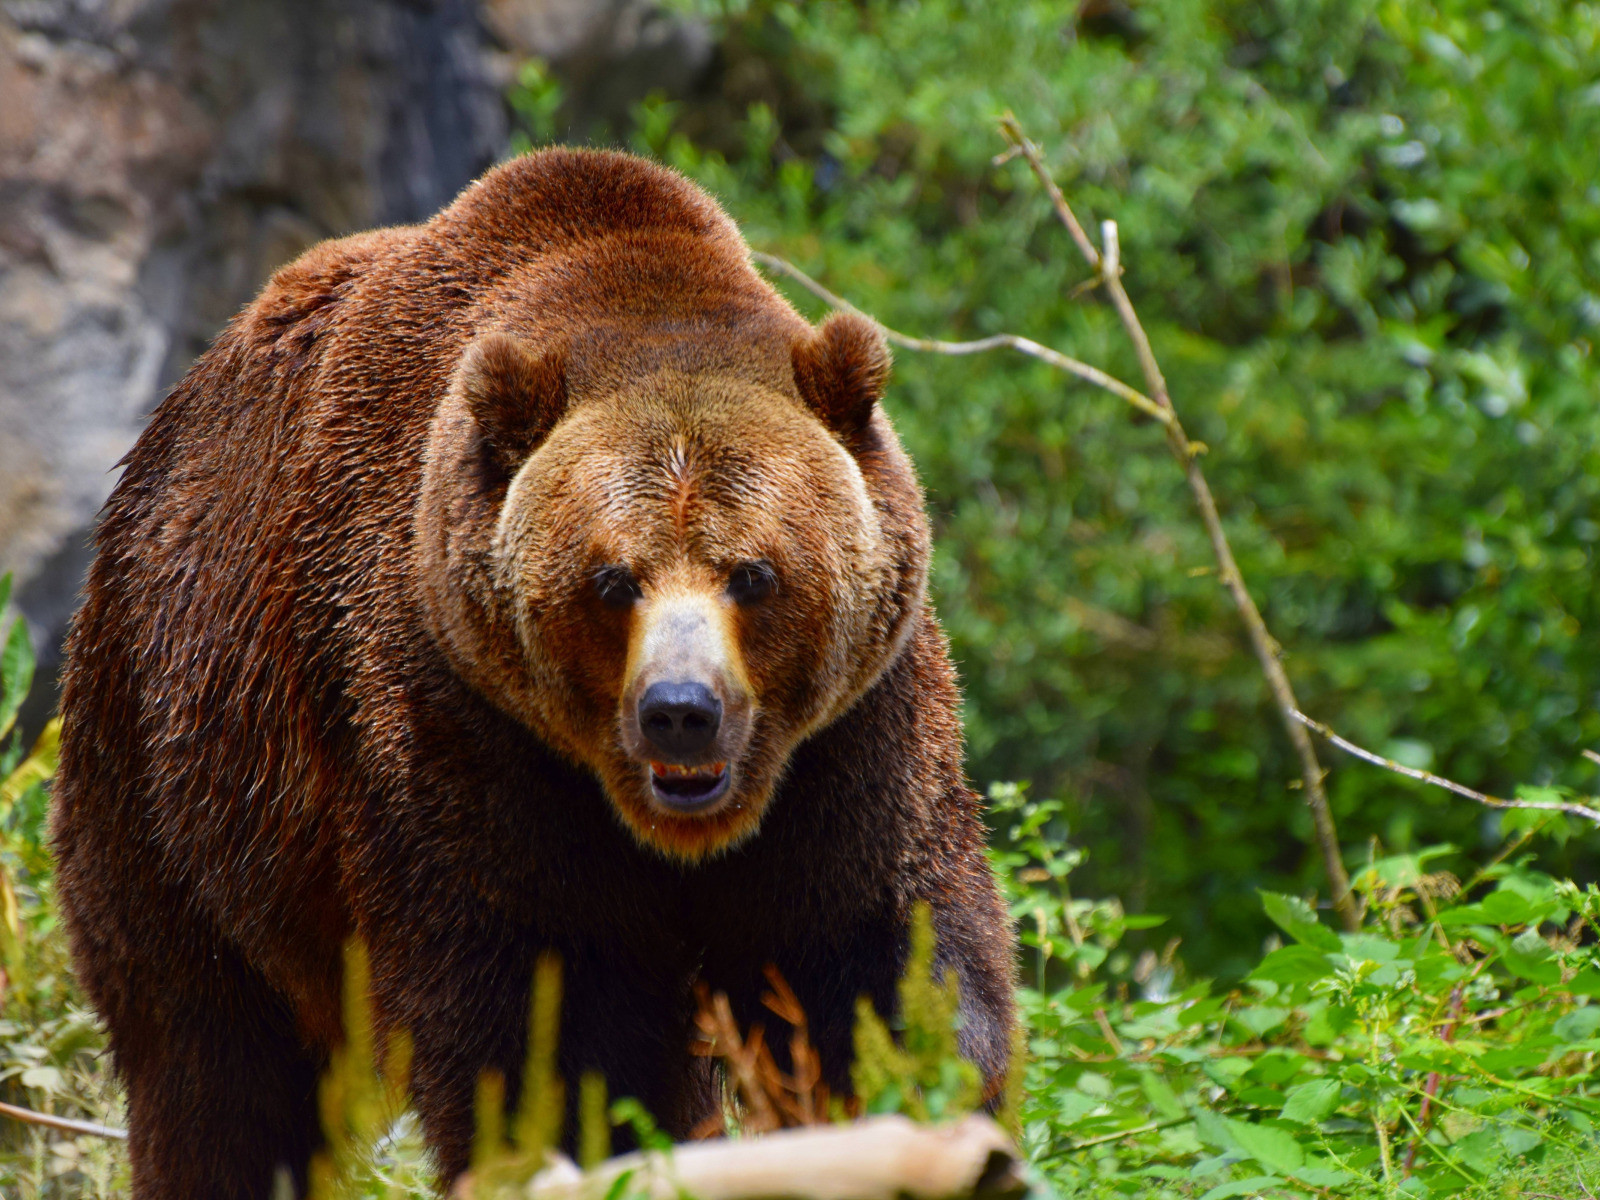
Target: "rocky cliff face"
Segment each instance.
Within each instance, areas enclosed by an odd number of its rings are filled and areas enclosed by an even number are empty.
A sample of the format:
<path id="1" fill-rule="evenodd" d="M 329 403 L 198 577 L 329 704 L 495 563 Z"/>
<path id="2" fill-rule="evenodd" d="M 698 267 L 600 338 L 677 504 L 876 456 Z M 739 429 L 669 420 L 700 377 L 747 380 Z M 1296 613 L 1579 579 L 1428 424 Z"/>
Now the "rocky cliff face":
<path id="1" fill-rule="evenodd" d="M 49 657 L 63 626 L 87 556 L 88 528 L 143 417 L 203 345 L 276 266 L 318 239 L 359 228 L 426 217 L 497 156 L 505 142 L 506 118 L 475 5 L 465 0 L 425 4 L 394 0 L 6 0 L 0 7 L 0 569 L 15 569 L 22 583 L 18 597 Z"/>
<path id="2" fill-rule="evenodd" d="M 508 132 L 502 93 L 519 54 L 552 59 L 571 78 L 579 120 L 612 121 L 649 88 L 681 89 L 710 58 L 709 41 L 694 26 L 665 20 L 644 0 L 153 0 L 0 0 L 0 571 L 14 570 L 48 677 L 89 555 L 91 523 L 143 418 L 219 328 L 280 265 L 320 238 L 428 217 L 503 152 Z"/>

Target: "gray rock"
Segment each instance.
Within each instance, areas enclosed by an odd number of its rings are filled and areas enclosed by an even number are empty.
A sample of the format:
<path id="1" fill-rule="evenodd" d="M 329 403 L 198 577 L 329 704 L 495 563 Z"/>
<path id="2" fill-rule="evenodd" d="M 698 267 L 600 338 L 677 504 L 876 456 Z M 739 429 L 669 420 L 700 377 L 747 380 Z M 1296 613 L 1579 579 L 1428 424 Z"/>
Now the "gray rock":
<path id="1" fill-rule="evenodd" d="M 158 399 L 222 324 L 260 287 L 271 270 L 317 240 L 362 228 L 426 218 L 497 157 L 506 143 L 507 120 L 499 83 L 488 66 L 490 39 L 471 0 L 0 0 L 0 569 L 18 574 L 18 604 L 34 627 L 46 679 L 77 592 L 93 518 L 115 478 L 115 466 Z"/>

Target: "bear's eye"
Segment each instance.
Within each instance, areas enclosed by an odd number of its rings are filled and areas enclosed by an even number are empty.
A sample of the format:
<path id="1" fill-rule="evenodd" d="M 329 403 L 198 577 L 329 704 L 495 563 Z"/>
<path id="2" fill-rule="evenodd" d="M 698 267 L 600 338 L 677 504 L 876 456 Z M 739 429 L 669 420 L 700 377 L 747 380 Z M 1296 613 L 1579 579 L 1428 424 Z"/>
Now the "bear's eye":
<path id="1" fill-rule="evenodd" d="M 638 580 L 629 569 L 620 565 L 607 565 L 598 569 L 593 576 L 593 586 L 603 603 L 614 609 L 628 609 L 642 595 Z"/>
<path id="2" fill-rule="evenodd" d="M 772 567 L 763 560 L 739 564 L 731 572 L 727 590 L 730 597 L 740 605 L 755 604 L 777 589 L 777 576 Z"/>

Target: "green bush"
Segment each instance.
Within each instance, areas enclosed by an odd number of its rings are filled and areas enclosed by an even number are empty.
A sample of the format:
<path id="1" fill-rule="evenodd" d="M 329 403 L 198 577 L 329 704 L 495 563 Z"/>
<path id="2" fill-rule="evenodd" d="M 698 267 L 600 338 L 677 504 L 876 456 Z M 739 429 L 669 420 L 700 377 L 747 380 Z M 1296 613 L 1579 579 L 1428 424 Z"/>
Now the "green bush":
<path id="1" fill-rule="evenodd" d="M 995 854 L 1032 960 L 1020 996 L 1033 1056 L 1023 1094 L 1024 1147 L 1046 1180 L 1060 1195 L 1165 1197 L 1290 1196 L 1501 1196 L 1566 1189 L 1574 1172 L 1600 1157 L 1600 1084 L 1594 1073 L 1600 1042 L 1600 890 L 1554 879 L 1509 854 L 1462 881 L 1441 868 L 1458 857 L 1449 846 L 1375 859 L 1354 874 L 1365 915 L 1360 931 L 1338 935 L 1299 897 L 1264 891 L 1258 900 L 1279 934 L 1237 990 L 1182 978 L 1183 963 L 1148 951 L 1136 961 L 1119 945 L 1132 920 L 1116 904 L 1075 898 L 1067 884 L 1078 859 L 1059 842 L 1060 801 L 1029 801 L 1024 790 L 1004 785 L 990 796 L 1013 830 Z M 1506 850 L 1515 853 L 1544 818 L 1521 830 Z"/>
<path id="2" fill-rule="evenodd" d="M 60 720 L 53 720 L 30 741 L 16 725 L 16 717 L 32 684 L 35 664 L 31 641 L 23 621 L 15 619 L 0 639 L 0 1101 L 55 1115 L 94 1121 L 116 1120 L 117 1103 L 103 1056 L 103 1038 L 93 1014 L 81 1002 L 71 975 L 64 935 L 57 922 L 53 894 L 53 869 L 45 843 L 46 787 L 55 770 Z M 48 1130 L 0 1118 L 0 1194 L 22 1197 L 102 1197 L 126 1186 L 119 1147 L 99 1137 Z M 12 577 L 0 574 L 0 614 L 5 613 Z"/>

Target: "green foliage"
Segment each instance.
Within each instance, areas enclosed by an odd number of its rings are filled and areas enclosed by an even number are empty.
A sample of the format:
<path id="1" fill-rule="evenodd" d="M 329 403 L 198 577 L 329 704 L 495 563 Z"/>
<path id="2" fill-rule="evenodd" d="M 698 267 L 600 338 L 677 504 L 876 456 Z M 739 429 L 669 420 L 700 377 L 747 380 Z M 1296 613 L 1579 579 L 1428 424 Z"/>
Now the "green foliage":
<path id="1" fill-rule="evenodd" d="M 1600 214 L 1591 167 L 1600 143 L 1600 12 L 1593 3 L 1351 0 L 1153 0 L 1128 6 L 950 0 L 789 3 L 693 4 L 714 21 L 732 57 L 713 107 L 743 117 L 731 135 L 707 127 L 707 100 L 645 105 L 632 144 L 680 167 L 716 192 L 756 246 L 786 256 L 891 326 L 931 337 L 1021 333 L 1136 380 L 1137 367 L 1118 326 L 1024 165 L 995 166 L 997 116 L 1014 109 L 1091 230 L 1103 216 L 1119 220 L 1129 287 L 1220 500 L 1229 534 L 1306 708 L 1361 743 L 1503 794 L 1513 780 L 1570 788 L 1586 781 L 1578 750 L 1600 739 L 1600 595 L 1592 585 L 1600 522 L 1600 415 L 1593 339 L 1600 317 Z M 1020 357 L 931 358 L 903 352 L 887 404 L 927 482 L 938 538 L 932 587 L 964 677 L 974 776 L 1031 779 L 1064 803 L 1094 891 L 1171 915 L 1195 963 L 1237 977 L 1263 927 L 1255 890 L 1301 891 L 1319 878 L 1295 767 L 1158 427 L 1130 418 L 1122 403 Z M 1445 841 L 1484 850 L 1498 841 L 1496 822 L 1444 795 L 1341 763 L 1329 779 L 1335 813 L 1355 848 L 1372 832 L 1398 850 Z M 1545 845 L 1548 865 L 1562 874 L 1595 870 L 1592 847 Z"/>
<path id="2" fill-rule="evenodd" d="M 32 646 L 23 621 L 16 619 L 0 641 L 0 875 L 0 1100 L 52 1114 L 99 1122 L 116 1120 L 116 1102 L 101 1054 L 103 1040 L 93 1016 L 80 1003 L 71 978 L 65 941 L 55 916 L 51 869 L 45 842 L 46 786 L 56 767 L 60 721 L 52 719 L 30 744 L 15 719 L 35 674 Z M 30 1198 L 110 1196 L 124 1184 L 120 1148 L 94 1136 L 80 1136 L 0 1121 L 0 1193 Z M 0 613 L 9 597 L 12 578 L 0 574 Z"/>
<path id="3" fill-rule="evenodd" d="M 559 1140 L 566 1093 L 556 1068 L 561 988 L 559 962 L 546 956 L 537 963 L 530 1009 L 528 1056 L 521 1088 L 521 1098 L 508 1141 L 503 1134 L 504 1091 L 500 1079 L 489 1075 L 480 1081 L 477 1130 L 473 1156 L 473 1172 L 486 1194 L 523 1184 L 548 1163 L 550 1152 Z M 603 1092 L 597 1105 L 592 1097 L 581 1109 L 582 1116 L 599 1125 L 579 1131 L 587 1153 L 608 1139 Z"/>
<path id="4" fill-rule="evenodd" d="M 516 84 L 507 95 L 520 126 L 513 131 L 509 147 L 511 154 L 525 153 L 537 145 L 547 144 L 554 138 L 558 124 L 558 113 L 562 98 L 560 86 L 537 61 L 528 61 L 519 69 Z"/>
<path id="5" fill-rule="evenodd" d="M 1516 853 L 1559 818 L 1528 813 L 1501 856 L 1462 885 L 1440 868 L 1456 855 L 1449 846 L 1374 859 L 1354 875 L 1366 917 L 1359 933 L 1335 934 L 1300 896 L 1263 892 L 1259 902 L 1287 943 L 1273 945 L 1236 990 L 1183 979 L 1175 943 L 1133 959 L 1121 942 L 1158 919 L 1127 916 L 1119 903 L 1074 897 L 1068 882 L 1084 856 L 1066 845 L 1061 801 L 1031 799 L 1020 785 L 996 785 L 989 798 L 1009 830 L 993 857 L 1035 968 L 1020 997 L 1028 1038 L 1007 1096 L 1046 1191 L 1085 1196 L 1390 1196 L 1559 1194 L 1597 1153 L 1595 1057 L 1600 1050 L 1600 888 L 1550 878 Z M 8 1093 L 32 1107 L 114 1120 L 114 1096 L 95 1056 L 101 1038 L 70 993 L 37 826 L 6 821 L 3 864 L 20 880 L 16 944 L 0 1037 Z M 325 1200 L 406 1200 L 431 1194 L 429 1172 L 414 1118 L 402 1111 L 409 1056 L 404 1038 L 391 1041 L 380 1072 L 362 953 L 347 956 L 346 1032 L 320 1093 L 327 1148 L 313 1166 L 314 1194 Z M 859 1020 L 856 1086 L 870 1109 L 938 1119 L 971 1110 L 979 1097 L 976 1071 L 958 1057 L 955 982 L 939 975 L 932 923 L 926 908 L 917 911 L 895 1033 L 866 1005 Z M 484 1080 L 474 1165 L 478 1196 L 519 1194 L 558 1134 L 563 1092 L 554 1070 L 560 974 L 547 960 L 536 975 L 522 1109 L 507 1125 L 499 1080 Z M 13 1145 L 0 1156 L 0 1182 L 21 1198 L 111 1196 L 125 1185 L 121 1143 L 6 1126 Z M 671 1150 L 646 1111 L 630 1099 L 607 1108 L 603 1082 L 581 1080 L 579 1141 L 586 1166 L 608 1153 L 610 1122 L 629 1124 L 647 1149 Z M 638 1181 L 622 1175 L 612 1193 L 627 1196 Z"/>
<path id="6" fill-rule="evenodd" d="M 1553 879 L 1522 860 L 1497 862 L 1463 884 L 1438 867 L 1456 856 L 1449 846 L 1374 859 L 1354 875 L 1365 918 L 1356 933 L 1335 933 L 1300 896 L 1263 892 L 1260 904 L 1281 935 L 1236 990 L 1180 980 L 1174 957 L 1123 955 L 1116 907 L 1062 898 L 1073 861 L 1043 834 L 1060 806 L 1006 786 L 990 796 L 1013 821 L 1009 843 L 995 852 L 1026 942 L 1040 953 L 1037 975 L 1020 993 L 1033 1051 L 1023 1102 L 1024 1145 L 1060 1195 L 1161 1197 L 1254 1195 L 1493 1196 L 1552 1190 L 1551 1181 L 1600 1153 L 1600 1082 L 1594 1075 L 1600 1028 L 1600 890 Z"/>

